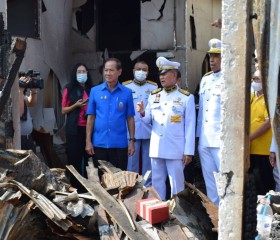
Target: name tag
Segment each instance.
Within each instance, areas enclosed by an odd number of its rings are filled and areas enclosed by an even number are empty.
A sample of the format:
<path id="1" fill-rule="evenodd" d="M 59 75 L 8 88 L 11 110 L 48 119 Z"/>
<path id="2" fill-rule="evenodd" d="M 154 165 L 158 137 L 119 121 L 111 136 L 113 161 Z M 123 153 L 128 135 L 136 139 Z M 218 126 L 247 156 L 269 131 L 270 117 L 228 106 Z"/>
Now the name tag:
<path id="1" fill-rule="evenodd" d="M 174 115 L 172 116 L 171 117 L 171 122 L 181 122 L 182 120 L 182 116 L 180 115 Z"/>
<path id="2" fill-rule="evenodd" d="M 181 106 L 183 103 L 184 102 L 178 101 L 173 101 L 173 105 L 177 105 Z"/>
<path id="3" fill-rule="evenodd" d="M 215 85 L 215 86 L 213 90 L 213 93 L 216 95 L 220 95 L 221 93 L 221 86 L 222 85 L 219 84 Z"/>

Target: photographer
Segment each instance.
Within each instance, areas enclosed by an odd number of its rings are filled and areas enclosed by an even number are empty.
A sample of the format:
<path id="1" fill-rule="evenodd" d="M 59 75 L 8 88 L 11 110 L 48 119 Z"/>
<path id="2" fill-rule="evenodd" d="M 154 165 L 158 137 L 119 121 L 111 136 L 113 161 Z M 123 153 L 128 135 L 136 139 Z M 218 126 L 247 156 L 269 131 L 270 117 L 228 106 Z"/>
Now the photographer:
<path id="1" fill-rule="evenodd" d="M 33 79 L 32 76 L 21 76 L 19 79 L 19 100 L 20 106 L 21 138 L 21 149 L 24 150 L 33 150 L 34 154 L 35 152 L 35 145 L 33 140 L 31 134 L 33 130 L 33 126 L 32 119 L 30 114 L 29 107 L 34 107 L 37 103 L 37 97 L 39 90 L 39 88 L 28 88 L 29 85 L 30 87 L 30 82 L 34 80 Z"/>

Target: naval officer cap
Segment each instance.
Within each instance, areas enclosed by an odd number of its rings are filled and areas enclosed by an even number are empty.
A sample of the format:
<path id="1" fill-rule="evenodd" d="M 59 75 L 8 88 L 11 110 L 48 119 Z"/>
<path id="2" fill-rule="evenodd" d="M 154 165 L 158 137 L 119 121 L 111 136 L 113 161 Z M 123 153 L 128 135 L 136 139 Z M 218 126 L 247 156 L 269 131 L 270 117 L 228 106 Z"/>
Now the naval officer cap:
<path id="1" fill-rule="evenodd" d="M 221 52 L 221 45 L 222 45 L 220 40 L 218 39 L 214 39 L 216 38 L 212 39 L 211 39 L 208 44 L 208 45 L 210 49 L 208 52 L 209 53 L 216 53 L 220 54 Z"/>
<path id="2" fill-rule="evenodd" d="M 178 70 L 179 66 L 180 68 L 180 63 L 171 61 L 163 57 L 159 57 L 156 61 L 156 64 L 159 70 L 159 74 L 162 74 L 168 72 L 170 70 Z"/>

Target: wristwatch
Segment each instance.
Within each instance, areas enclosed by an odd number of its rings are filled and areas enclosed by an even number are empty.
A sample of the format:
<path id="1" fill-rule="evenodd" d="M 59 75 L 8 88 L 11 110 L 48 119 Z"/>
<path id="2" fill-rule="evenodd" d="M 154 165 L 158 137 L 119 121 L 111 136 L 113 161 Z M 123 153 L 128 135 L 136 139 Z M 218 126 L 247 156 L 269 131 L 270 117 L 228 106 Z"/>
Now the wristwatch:
<path id="1" fill-rule="evenodd" d="M 129 142 L 130 141 L 136 142 L 136 138 L 129 138 Z"/>

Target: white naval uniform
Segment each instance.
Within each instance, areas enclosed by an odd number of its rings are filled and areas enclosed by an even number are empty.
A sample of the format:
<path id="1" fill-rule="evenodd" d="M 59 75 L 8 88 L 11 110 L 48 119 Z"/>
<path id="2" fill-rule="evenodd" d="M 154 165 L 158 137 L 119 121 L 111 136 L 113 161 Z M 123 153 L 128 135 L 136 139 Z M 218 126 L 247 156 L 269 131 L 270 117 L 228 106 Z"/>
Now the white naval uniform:
<path id="1" fill-rule="evenodd" d="M 195 141 L 195 108 L 194 97 L 186 91 L 175 86 L 173 91 L 167 92 L 162 89 L 158 89 L 152 92 L 148 100 L 148 104 L 145 110 L 145 116 L 141 119 L 148 124 L 152 122 L 152 130 L 150 148 L 150 156 L 152 160 L 152 184 L 162 199 L 166 199 L 166 187 L 165 183 L 167 175 L 169 176 L 172 195 L 176 194 L 184 189 L 184 165 L 182 160 L 184 155 L 194 155 Z"/>
<path id="2" fill-rule="evenodd" d="M 149 156 L 150 141 L 152 125 L 150 124 L 145 124 L 140 118 L 140 113 L 136 112 L 134 117 L 135 123 L 135 136 L 136 140 L 135 145 L 135 152 L 133 156 L 129 157 L 128 162 L 127 170 L 139 173 L 139 164 L 140 150 L 141 148 L 142 160 L 142 175 L 145 175 L 146 171 L 151 170 L 151 160 Z M 130 80 L 122 83 L 123 85 L 131 89 L 133 94 L 133 98 L 135 110 L 138 102 L 143 101 L 145 107 L 147 105 L 149 94 L 154 90 L 158 88 L 157 84 L 151 81 L 147 80 L 140 82 L 136 80 Z M 151 186 L 151 179 L 146 181 L 145 187 Z"/>
<path id="3" fill-rule="evenodd" d="M 218 207 L 219 203 L 219 199 L 217 191 L 216 182 L 214 176 L 214 172 L 220 172 L 220 146 L 221 124 L 221 92 L 222 84 L 221 71 L 216 73 L 211 72 L 205 75 L 202 79 L 200 84 L 199 97 L 199 108 L 197 124 L 197 130 L 196 135 L 199 139 L 198 149 L 205 183 L 206 185 L 207 195 L 213 203 L 214 202 Z"/>

